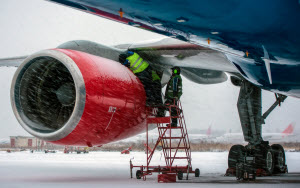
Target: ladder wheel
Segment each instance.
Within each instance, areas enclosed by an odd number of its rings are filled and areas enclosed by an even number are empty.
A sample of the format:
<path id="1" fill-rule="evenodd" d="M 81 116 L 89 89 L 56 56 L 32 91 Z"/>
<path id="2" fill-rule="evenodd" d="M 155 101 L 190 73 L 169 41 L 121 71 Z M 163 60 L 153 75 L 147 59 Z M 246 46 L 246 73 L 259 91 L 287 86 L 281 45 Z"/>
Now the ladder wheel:
<path id="1" fill-rule="evenodd" d="M 141 170 L 137 170 L 136 173 L 136 177 L 137 179 L 141 179 L 142 175 L 142 174 Z"/>
<path id="2" fill-rule="evenodd" d="M 181 171 L 179 171 L 177 175 L 178 176 L 178 180 L 182 180 L 183 178 L 183 172 Z"/>
<path id="3" fill-rule="evenodd" d="M 199 177 L 200 175 L 200 171 L 197 167 L 195 170 L 195 177 Z"/>

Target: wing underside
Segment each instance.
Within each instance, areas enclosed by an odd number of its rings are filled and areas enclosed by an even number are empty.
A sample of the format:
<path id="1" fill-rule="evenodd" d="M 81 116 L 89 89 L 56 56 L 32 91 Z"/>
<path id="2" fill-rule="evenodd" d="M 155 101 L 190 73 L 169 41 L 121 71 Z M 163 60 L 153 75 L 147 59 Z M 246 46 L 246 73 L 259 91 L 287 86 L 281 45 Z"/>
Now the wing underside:
<path id="1" fill-rule="evenodd" d="M 115 46 L 118 48 L 130 50 L 138 52 L 142 57 L 146 60 L 157 70 L 163 72 L 168 75 L 171 74 L 168 72 L 172 66 L 177 66 L 181 67 L 182 71 L 182 75 L 194 82 L 200 84 L 214 84 L 223 82 L 227 80 L 227 76 L 225 72 L 233 73 L 237 73 L 236 69 L 223 53 L 207 48 L 192 44 L 186 42 L 171 38 L 167 38 L 157 41 L 128 45 L 130 44 L 126 44 Z"/>
<path id="2" fill-rule="evenodd" d="M 224 72 L 239 74 L 236 68 L 228 59 L 224 52 L 211 48 L 208 46 L 196 44 L 192 44 L 188 42 L 185 42 L 183 38 L 180 38 L 180 35 L 171 36 L 172 31 L 167 31 L 164 33 L 160 33 L 171 37 L 168 37 L 159 41 L 149 42 L 149 41 L 136 44 L 126 44 L 115 46 L 115 48 L 119 49 L 136 51 L 146 60 L 162 75 L 163 85 L 169 78 L 170 72 L 170 68 L 174 66 L 178 66 L 182 68 L 182 75 L 195 83 L 204 84 L 214 84 L 223 82 L 227 80 L 227 76 Z M 133 26 L 131 23 L 136 23 L 136 19 L 135 21 L 125 17 L 121 17 L 107 10 L 102 10 L 94 8 L 91 6 L 84 5 L 80 3 L 63 0 L 50 0 L 54 2 L 61 4 L 103 17 Z M 21 57 L 17 57 L 2 59 L 0 59 L 0 66 L 19 66 L 26 57 L 25 55 Z M 140 23 L 139 27 L 143 29 L 154 30 L 159 33 L 161 32 L 159 28 L 153 24 L 148 25 L 144 23 Z"/>

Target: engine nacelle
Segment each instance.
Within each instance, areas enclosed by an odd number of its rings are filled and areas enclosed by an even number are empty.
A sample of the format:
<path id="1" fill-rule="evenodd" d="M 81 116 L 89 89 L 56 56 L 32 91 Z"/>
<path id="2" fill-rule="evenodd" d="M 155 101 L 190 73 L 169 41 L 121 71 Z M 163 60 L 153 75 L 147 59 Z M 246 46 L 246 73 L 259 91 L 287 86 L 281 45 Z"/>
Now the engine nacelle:
<path id="1" fill-rule="evenodd" d="M 97 146 L 129 137 L 137 134 L 145 130 L 147 116 L 145 103 L 146 101 L 146 95 L 142 84 L 136 76 L 127 68 L 114 61 L 78 51 L 65 49 L 53 49 L 39 52 L 27 58 L 15 73 L 12 84 L 11 91 L 11 101 L 14 113 L 17 119 L 24 129 L 34 136 L 52 143 L 64 145 L 93 146 Z"/>

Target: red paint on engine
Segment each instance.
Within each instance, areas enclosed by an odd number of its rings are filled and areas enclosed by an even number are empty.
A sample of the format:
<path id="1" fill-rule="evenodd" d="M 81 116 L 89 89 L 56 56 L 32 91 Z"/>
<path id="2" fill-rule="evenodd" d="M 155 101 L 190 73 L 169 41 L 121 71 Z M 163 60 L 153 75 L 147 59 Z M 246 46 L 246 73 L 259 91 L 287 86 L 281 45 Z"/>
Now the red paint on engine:
<path id="1" fill-rule="evenodd" d="M 74 130 L 69 135 L 62 139 L 57 141 L 52 141 L 52 143 L 61 145 L 96 146 L 115 141 L 133 136 L 145 130 L 146 122 L 146 109 L 145 104 L 146 98 L 143 86 L 137 77 L 128 69 L 117 62 L 82 52 L 72 50 L 56 49 L 57 50 L 64 53 L 73 59 L 83 75 L 86 91 L 86 98 L 84 111 L 80 121 Z"/>

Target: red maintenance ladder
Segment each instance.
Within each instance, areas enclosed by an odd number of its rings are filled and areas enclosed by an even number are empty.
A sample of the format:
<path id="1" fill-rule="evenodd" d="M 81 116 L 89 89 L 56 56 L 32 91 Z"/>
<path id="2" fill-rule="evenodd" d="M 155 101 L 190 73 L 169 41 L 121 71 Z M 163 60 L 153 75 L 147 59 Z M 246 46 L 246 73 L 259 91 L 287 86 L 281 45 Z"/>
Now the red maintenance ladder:
<path id="1" fill-rule="evenodd" d="M 176 106 L 175 102 L 168 106 L 169 116 L 163 117 L 155 117 L 155 116 L 148 118 L 147 122 L 146 131 L 146 144 L 147 164 L 140 166 L 134 166 L 130 159 L 130 165 L 131 179 L 132 177 L 132 168 L 139 168 L 141 169 L 136 171 L 136 175 L 137 179 L 143 178 L 145 181 L 147 175 L 152 175 L 153 171 L 159 173 L 158 178 L 158 182 L 176 182 L 176 175 L 180 181 L 183 179 L 183 173 L 186 173 L 187 175 L 186 179 L 188 179 L 189 173 L 195 173 L 195 177 L 199 177 L 200 173 L 199 169 L 195 169 L 195 171 L 193 171 L 191 163 L 191 150 L 185 121 L 180 101 L 178 101 Z M 156 149 L 161 142 L 162 151 L 163 151 L 166 166 L 150 166 L 151 160 Z M 148 137 L 148 128 L 149 124 L 156 124 L 158 131 L 159 135 L 155 145 L 153 149 L 149 148 Z M 183 166 L 174 166 L 174 160 L 186 160 L 187 165 Z M 177 118 L 178 122 L 177 127 L 171 127 L 172 118 Z M 171 116 L 171 109 L 175 108 L 177 112 L 177 116 Z M 178 152 L 179 150 L 183 151 L 184 156 L 178 156 Z M 177 134 L 173 134 L 171 133 L 177 129 Z"/>

